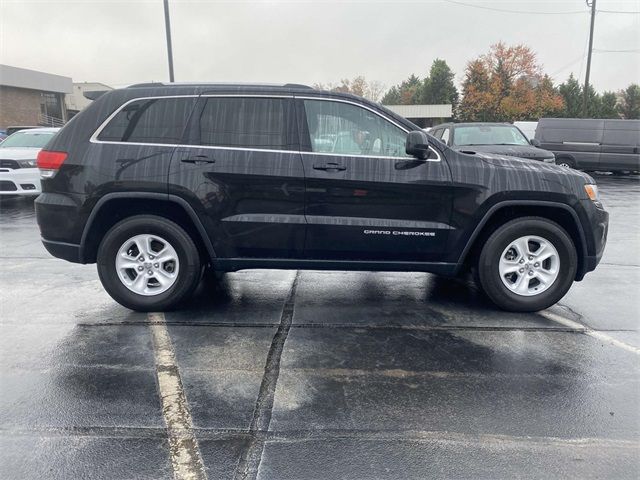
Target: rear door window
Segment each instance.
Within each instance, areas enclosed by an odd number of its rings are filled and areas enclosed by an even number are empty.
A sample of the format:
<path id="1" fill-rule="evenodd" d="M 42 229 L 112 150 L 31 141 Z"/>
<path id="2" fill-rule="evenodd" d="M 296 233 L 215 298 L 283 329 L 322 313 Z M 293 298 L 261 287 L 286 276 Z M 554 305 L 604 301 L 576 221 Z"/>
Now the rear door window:
<path id="1" fill-rule="evenodd" d="M 181 97 L 179 98 L 160 98 L 136 100 L 124 106 L 106 126 L 98 136 L 98 140 L 133 143 L 179 144 L 182 138 L 187 121 L 197 98 Z"/>
<path id="2" fill-rule="evenodd" d="M 297 146 L 294 138 L 295 132 L 293 127 L 294 117 L 292 113 L 292 100 L 287 98 L 233 97 L 209 97 L 206 101 L 199 118 L 199 144 L 209 146 L 232 147 L 278 150 L 294 150 Z"/>

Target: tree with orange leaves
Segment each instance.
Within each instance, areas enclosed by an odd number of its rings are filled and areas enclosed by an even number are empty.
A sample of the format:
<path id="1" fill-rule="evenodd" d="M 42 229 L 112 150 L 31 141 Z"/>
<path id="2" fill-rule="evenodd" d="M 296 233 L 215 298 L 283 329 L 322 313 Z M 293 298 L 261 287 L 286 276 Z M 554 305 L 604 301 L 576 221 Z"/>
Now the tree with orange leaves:
<path id="1" fill-rule="evenodd" d="M 462 120 L 475 121 L 509 121 L 534 119 L 559 113 L 563 108 L 563 98 L 555 91 L 551 79 L 542 73 L 542 67 L 537 62 L 535 53 L 525 45 L 508 46 L 501 42 L 491 47 L 489 53 L 467 63 L 463 85 L 463 98 L 459 107 L 458 115 Z"/>

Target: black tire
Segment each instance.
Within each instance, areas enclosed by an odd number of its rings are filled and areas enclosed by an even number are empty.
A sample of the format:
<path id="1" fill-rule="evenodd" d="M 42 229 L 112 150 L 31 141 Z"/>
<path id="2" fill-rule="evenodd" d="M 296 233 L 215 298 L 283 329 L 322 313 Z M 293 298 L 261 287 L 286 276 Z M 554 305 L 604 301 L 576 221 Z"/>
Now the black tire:
<path id="1" fill-rule="evenodd" d="M 574 168 L 574 170 L 576 165 L 575 163 L 571 158 L 565 157 L 559 157 L 561 158 L 556 158 L 555 163 L 560 166 L 564 166 L 568 168 Z"/>
<path id="2" fill-rule="evenodd" d="M 567 292 L 576 276 L 577 264 L 577 253 L 574 245 L 570 237 L 562 227 L 553 221 L 539 217 L 522 217 L 506 223 L 493 232 L 483 246 L 478 263 L 478 272 L 481 285 L 483 290 L 496 305 L 504 310 L 518 312 L 533 312 L 545 309 L 557 303 Z M 528 235 L 539 236 L 552 243 L 558 253 L 560 264 L 557 278 L 547 289 L 537 295 L 529 296 L 521 296 L 509 290 L 504 284 L 500 277 L 499 266 L 500 257 L 510 243 L 519 238 Z"/>
<path id="3" fill-rule="evenodd" d="M 122 220 L 111 228 L 103 238 L 98 249 L 97 262 L 98 274 L 104 288 L 115 301 L 130 309 L 144 312 L 169 310 L 188 298 L 196 288 L 200 279 L 202 270 L 200 257 L 196 245 L 190 236 L 177 224 L 165 218 L 151 215 L 139 215 Z M 160 236 L 171 244 L 177 253 L 180 267 L 174 284 L 167 290 L 156 295 L 148 296 L 135 293 L 127 288 L 120 279 L 116 270 L 115 261 L 118 250 L 129 239 L 140 234 L 151 234 Z"/>

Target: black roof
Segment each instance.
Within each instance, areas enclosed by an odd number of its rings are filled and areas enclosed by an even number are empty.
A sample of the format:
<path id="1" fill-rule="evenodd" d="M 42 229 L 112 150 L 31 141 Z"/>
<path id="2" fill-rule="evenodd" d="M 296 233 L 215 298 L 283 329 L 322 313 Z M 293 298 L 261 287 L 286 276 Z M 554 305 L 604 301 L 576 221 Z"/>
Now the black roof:
<path id="1" fill-rule="evenodd" d="M 219 88 L 236 88 L 281 89 L 285 90 L 298 89 L 312 89 L 314 88 L 306 85 L 293 83 L 281 84 L 257 83 L 249 83 L 215 82 L 149 82 L 130 85 L 126 88 L 138 88 L 161 87 L 196 87 Z"/>
<path id="2" fill-rule="evenodd" d="M 138 97 L 197 95 L 212 93 L 245 94 L 297 94 L 301 96 L 340 98 L 368 106 L 383 112 L 410 130 L 420 129 L 408 120 L 391 111 L 384 106 L 355 95 L 348 93 L 319 90 L 305 85 L 292 83 L 282 84 L 246 83 L 213 83 L 209 82 L 187 83 L 167 83 L 154 82 L 135 84 L 128 87 L 109 91 L 98 99 L 118 103 Z"/>

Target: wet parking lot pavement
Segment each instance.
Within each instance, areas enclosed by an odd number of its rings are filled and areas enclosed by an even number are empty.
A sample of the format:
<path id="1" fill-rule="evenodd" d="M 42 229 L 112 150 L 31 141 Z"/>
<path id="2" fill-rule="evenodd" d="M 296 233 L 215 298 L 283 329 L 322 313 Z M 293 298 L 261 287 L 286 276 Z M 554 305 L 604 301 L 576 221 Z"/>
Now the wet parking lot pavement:
<path id="1" fill-rule="evenodd" d="M 50 257 L 40 243 L 31 201 L 4 200 L 0 217 L 0 477 L 5 478 L 121 478 L 152 479 L 173 478 L 175 470 L 193 478 L 226 479 L 255 478 L 263 479 L 590 478 L 639 478 L 640 469 L 640 178 L 599 176 L 600 191 L 611 218 L 609 241 L 602 264 L 553 308 L 537 314 L 513 314 L 495 310 L 471 284 L 418 273 L 283 271 L 243 271 L 225 275 L 218 285 L 203 284 L 193 301 L 184 310 L 151 315 L 132 312 L 114 303 L 101 288 L 94 265 L 75 265 Z"/>

